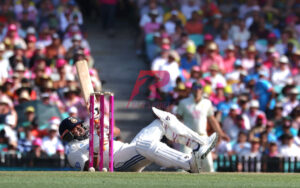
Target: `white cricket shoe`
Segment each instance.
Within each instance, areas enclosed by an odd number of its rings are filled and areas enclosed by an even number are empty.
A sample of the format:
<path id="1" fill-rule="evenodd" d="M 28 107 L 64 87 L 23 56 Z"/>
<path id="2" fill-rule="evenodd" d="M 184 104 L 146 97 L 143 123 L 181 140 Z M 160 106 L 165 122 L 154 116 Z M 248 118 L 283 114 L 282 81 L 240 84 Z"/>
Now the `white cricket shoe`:
<path id="1" fill-rule="evenodd" d="M 218 137 L 217 133 L 213 133 L 208 139 L 208 143 L 204 145 L 200 146 L 200 147 L 197 151 L 193 151 L 192 153 L 191 166 L 191 172 L 195 173 L 199 173 L 202 165 L 202 160 L 206 158 L 207 154 L 214 148 L 217 142 L 218 138 Z"/>

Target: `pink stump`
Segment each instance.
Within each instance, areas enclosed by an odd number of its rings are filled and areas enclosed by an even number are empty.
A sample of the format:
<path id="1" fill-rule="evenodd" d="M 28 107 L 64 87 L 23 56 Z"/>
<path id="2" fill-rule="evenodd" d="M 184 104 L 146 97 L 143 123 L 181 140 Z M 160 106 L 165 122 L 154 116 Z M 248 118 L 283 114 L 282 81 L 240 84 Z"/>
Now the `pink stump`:
<path id="1" fill-rule="evenodd" d="M 93 167 L 94 159 L 93 154 L 94 156 L 94 95 L 91 95 L 90 97 L 90 101 L 89 112 L 90 110 L 89 119 L 89 168 Z"/>
<path id="2" fill-rule="evenodd" d="M 114 132 L 113 134 L 114 130 L 114 96 L 112 93 L 110 96 L 110 109 L 109 126 L 109 171 L 112 172 L 113 172 L 114 168 L 113 163 L 113 144 Z"/>
<path id="3" fill-rule="evenodd" d="M 100 97 L 100 133 L 99 140 L 100 138 L 99 142 L 100 144 L 99 149 L 100 153 L 99 151 L 100 158 L 99 165 L 99 170 L 102 171 L 103 169 L 104 157 L 103 153 L 104 155 L 104 94 L 101 94 Z"/>

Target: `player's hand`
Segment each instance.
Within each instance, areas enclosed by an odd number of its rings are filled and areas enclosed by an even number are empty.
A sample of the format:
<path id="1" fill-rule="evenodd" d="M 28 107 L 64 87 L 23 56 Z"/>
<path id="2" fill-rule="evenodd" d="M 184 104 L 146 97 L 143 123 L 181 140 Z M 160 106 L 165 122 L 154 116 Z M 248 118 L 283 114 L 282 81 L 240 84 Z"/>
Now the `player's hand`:
<path id="1" fill-rule="evenodd" d="M 223 133 L 220 135 L 220 137 L 221 139 L 226 141 L 229 142 L 230 140 L 229 136 L 227 134 Z"/>

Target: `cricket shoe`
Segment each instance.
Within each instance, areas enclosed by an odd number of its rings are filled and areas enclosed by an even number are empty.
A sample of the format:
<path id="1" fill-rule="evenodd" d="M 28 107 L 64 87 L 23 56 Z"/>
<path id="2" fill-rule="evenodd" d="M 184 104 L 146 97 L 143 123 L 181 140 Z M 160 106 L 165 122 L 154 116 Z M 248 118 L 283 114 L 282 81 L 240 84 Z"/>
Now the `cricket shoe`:
<path id="1" fill-rule="evenodd" d="M 194 150 L 192 153 L 191 166 L 191 172 L 195 173 L 199 173 L 201 168 L 203 159 L 205 159 L 207 155 L 215 146 L 217 142 L 218 138 L 218 137 L 217 133 L 213 133 L 208 139 L 208 143 L 204 145 L 200 146 L 198 150 Z"/>
<path id="2" fill-rule="evenodd" d="M 198 154 L 201 158 L 202 159 L 206 158 L 207 154 L 214 148 L 218 140 L 218 135 L 217 133 L 213 133 L 208 139 L 208 143 L 204 145 L 200 146 L 199 150 L 195 152 L 197 156 Z"/>

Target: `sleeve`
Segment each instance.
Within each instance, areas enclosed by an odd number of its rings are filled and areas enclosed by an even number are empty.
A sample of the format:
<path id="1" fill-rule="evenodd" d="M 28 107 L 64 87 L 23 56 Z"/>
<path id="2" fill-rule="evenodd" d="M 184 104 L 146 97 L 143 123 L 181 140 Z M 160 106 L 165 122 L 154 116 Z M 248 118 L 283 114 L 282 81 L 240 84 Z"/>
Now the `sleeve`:
<path id="1" fill-rule="evenodd" d="M 78 149 L 68 152 L 67 156 L 68 160 L 69 163 L 71 167 L 76 169 L 82 171 L 84 170 L 84 166 L 86 162 L 87 160 L 88 162 L 88 147 L 83 147 L 79 149 Z M 72 146 L 69 147 L 72 148 Z"/>

